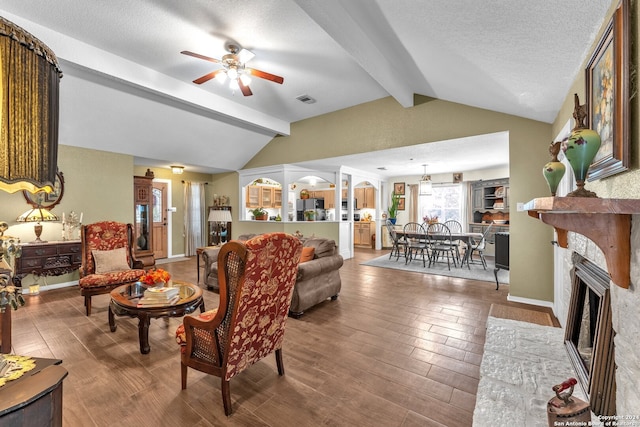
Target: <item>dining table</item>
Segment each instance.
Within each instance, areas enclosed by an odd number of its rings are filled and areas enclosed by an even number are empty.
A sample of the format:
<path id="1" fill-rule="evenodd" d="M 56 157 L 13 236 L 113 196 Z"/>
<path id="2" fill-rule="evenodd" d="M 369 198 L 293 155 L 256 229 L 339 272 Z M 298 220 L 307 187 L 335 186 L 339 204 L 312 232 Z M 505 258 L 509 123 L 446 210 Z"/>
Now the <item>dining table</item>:
<path id="1" fill-rule="evenodd" d="M 461 241 L 467 245 L 467 247 L 471 247 L 473 243 L 479 241 L 483 238 L 483 234 L 478 232 L 444 233 L 420 233 L 413 231 L 396 230 L 396 233 L 399 240 L 404 238 L 409 239 L 423 239 L 442 240 Z M 466 250 L 463 255 L 460 267 L 463 267 L 466 262 L 469 268 L 469 265 L 471 250 Z"/>

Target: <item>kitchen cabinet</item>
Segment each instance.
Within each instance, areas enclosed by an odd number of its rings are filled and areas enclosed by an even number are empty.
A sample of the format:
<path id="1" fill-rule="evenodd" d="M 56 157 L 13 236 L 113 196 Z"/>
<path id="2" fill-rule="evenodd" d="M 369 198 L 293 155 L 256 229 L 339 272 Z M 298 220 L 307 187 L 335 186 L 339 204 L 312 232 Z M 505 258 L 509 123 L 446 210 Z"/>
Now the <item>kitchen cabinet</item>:
<path id="1" fill-rule="evenodd" d="M 246 187 L 246 208 L 254 208 L 261 207 L 260 201 L 261 199 L 260 187 L 252 185 Z"/>
<path id="2" fill-rule="evenodd" d="M 325 209 L 335 209 L 335 190 L 324 190 L 323 192 L 324 204 Z"/>
<path id="3" fill-rule="evenodd" d="M 354 189 L 355 197 L 357 201 L 357 206 L 359 210 L 364 208 L 369 209 L 375 209 L 375 187 L 360 187 Z"/>
<path id="4" fill-rule="evenodd" d="M 509 179 L 505 178 L 501 179 L 485 180 L 476 181 L 471 183 L 471 194 L 469 232 L 484 233 L 493 221 L 493 223 L 490 230 L 486 237 L 488 245 L 485 251 L 486 255 L 492 256 L 494 251 L 495 233 L 509 233 Z"/>
<path id="5" fill-rule="evenodd" d="M 371 247 L 371 240 L 372 236 L 375 232 L 375 221 L 363 221 L 361 222 L 354 222 L 354 246 Z"/>
<path id="6" fill-rule="evenodd" d="M 472 212 L 501 211 L 509 211 L 509 199 L 508 195 L 509 187 L 509 179 L 495 179 L 497 180 L 477 181 L 471 183 L 472 191 Z M 481 221 L 473 221 L 477 222 Z"/>
<path id="7" fill-rule="evenodd" d="M 278 208 L 282 207 L 282 189 L 280 188 L 274 188 L 273 193 L 273 207 Z"/>
<path id="8" fill-rule="evenodd" d="M 268 208 L 270 208 L 274 206 L 273 197 L 273 192 L 274 188 L 273 187 L 269 187 L 263 186 L 264 187 L 260 187 L 261 199 L 261 207 Z"/>
<path id="9" fill-rule="evenodd" d="M 509 179 L 494 179 L 496 180 L 476 181 L 471 183 L 471 191 L 470 224 L 487 224 L 496 220 L 498 224 L 508 224 L 509 218 Z"/>
<path id="10" fill-rule="evenodd" d="M 282 189 L 277 187 L 262 185 L 250 185 L 246 187 L 246 201 L 245 206 L 248 208 L 255 208 L 262 207 L 267 209 L 272 208 L 280 208 L 282 205 Z"/>

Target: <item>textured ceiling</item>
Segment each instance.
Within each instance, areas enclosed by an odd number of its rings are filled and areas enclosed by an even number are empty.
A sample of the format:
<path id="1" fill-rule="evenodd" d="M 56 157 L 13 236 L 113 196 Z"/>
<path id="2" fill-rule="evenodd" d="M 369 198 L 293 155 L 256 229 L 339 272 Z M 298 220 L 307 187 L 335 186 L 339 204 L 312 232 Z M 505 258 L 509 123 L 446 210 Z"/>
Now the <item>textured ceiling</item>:
<path id="1" fill-rule="evenodd" d="M 613 2 L 587 0 L 489 1 L 387 0 L 263 0 L 113 0 L 106 2 L 79 0 L 0 0 L 0 14 L 23 27 L 51 47 L 61 60 L 65 75 L 61 84 L 61 114 L 87 126 L 68 125 L 60 129 L 60 143 L 136 155 L 137 162 L 160 165 L 182 163 L 194 170 L 213 172 L 239 169 L 276 135 L 289 133 L 289 123 L 392 95 L 403 107 L 411 108 L 414 93 L 552 123 Z M 183 49 L 218 58 L 225 54 L 225 44 L 232 41 L 256 53 L 249 66 L 285 77 L 284 85 L 254 78 L 251 86 L 254 96 L 244 97 L 212 81 L 198 87 L 190 82 L 220 66 L 180 54 Z M 318 100 L 314 105 L 302 104 L 294 98 L 305 93 Z"/>

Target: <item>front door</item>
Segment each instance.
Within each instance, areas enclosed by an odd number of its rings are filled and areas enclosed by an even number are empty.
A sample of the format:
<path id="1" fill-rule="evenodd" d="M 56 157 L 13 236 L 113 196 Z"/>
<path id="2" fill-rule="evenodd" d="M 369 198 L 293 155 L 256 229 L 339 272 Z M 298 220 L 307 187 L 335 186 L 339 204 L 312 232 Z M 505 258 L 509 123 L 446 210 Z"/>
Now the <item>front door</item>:
<path id="1" fill-rule="evenodd" d="M 167 183 L 154 181 L 152 190 L 153 202 L 153 244 L 154 258 L 157 259 L 168 258 L 168 234 L 167 209 L 168 205 L 167 200 Z"/>

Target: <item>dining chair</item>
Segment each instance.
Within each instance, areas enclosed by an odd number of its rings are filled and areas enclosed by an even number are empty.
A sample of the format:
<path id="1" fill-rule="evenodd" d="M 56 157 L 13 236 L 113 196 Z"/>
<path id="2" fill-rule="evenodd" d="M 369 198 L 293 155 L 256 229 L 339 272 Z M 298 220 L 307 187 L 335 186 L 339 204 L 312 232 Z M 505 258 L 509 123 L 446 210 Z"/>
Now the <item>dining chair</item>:
<path id="1" fill-rule="evenodd" d="M 452 235 L 455 234 L 462 234 L 462 226 L 460 222 L 456 220 L 448 220 L 444 222 L 444 225 L 448 227 Z M 460 247 L 464 244 L 461 240 L 457 239 L 458 240 L 453 240 L 452 244 L 456 247 L 456 257 L 459 263 L 461 260 L 461 256 Z"/>
<path id="2" fill-rule="evenodd" d="M 434 224 L 430 224 L 426 232 L 431 255 L 429 265 L 430 267 L 433 261 L 434 265 L 441 256 L 446 256 L 447 260 L 448 269 L 451 270 L 451 261 L 453 261 L 454 266 L 457 267 L 457 259 L 456 255 L 457 251 L 457 247 L 452 240 L 451 232 L 445 224 L 441 223 L 436 223 Z"/>
<path id="3" fill-rule="evenodd" d="M 292 294 L 298 271 L 298 265 L 302 250 L 300 239 L 286 233 L 276 232 L 260 235 L 245 242 L 231 241 L 221 247 L 218 256 L 220 295 L 218 308 L 195 316 L 186 316 L 176 332 L 176 340 L 181 347 L 181 389 L 186 389 L 188 367 L 221 378 L 222 399 L 225 413 L 228 417 L 232 413 L 230 381 L 233 377 L 268 355 L 275 352 L 278 375 L 284 375 L 282 351 L 286 322 L 292 298 Z"/>
<path id="4" fill-rule="evenodd" d="M 396 232 L 394 225 L 390 220 L 387 220 L 385 224 L 392 240 L 392 249 L 389 258 L 390 260 L 395 253 L 396 257 L 396 261 L 398 261 L 400 256 L 402 256 L 406 258 L 407 246 L 408 243 L 405 237 L 400 238 Z"/>
<path id="5" fill-rule="evenodd" d="M 405 264 L 407 264 L 413 260 L 419 253 L 422 257 L 423 267 L 426 267 L 425 250 L 427 253 L 427 258 L 430 258 L 428 243 L 425 230 L 421 224 L 414 222 L 408 222 L 403 229 L 404 236 L 407 240 L 407 245 L 405 259 Z"/>
<path id="6" fill-rule="evenodd" d="M 484 251 L 486 246 L 486 240 L 489 233 L 494 223 L 490 223 L 484 231 L 481 238 L 476 240 L 472 239 L 470 241 L 470 245 L 466 247 L 466 251 L 470 251 L 469 253 L 464 255 L 464 259 L 467 259 L 467 265 L 469 269 L 471 263 L 484 265 L 482 266 L 486 271 L 487 263 L 484 255 Z M 478 261 L 474 261 L 473 258 L 474 253 L 477 253 L 481 259 Z"/>

